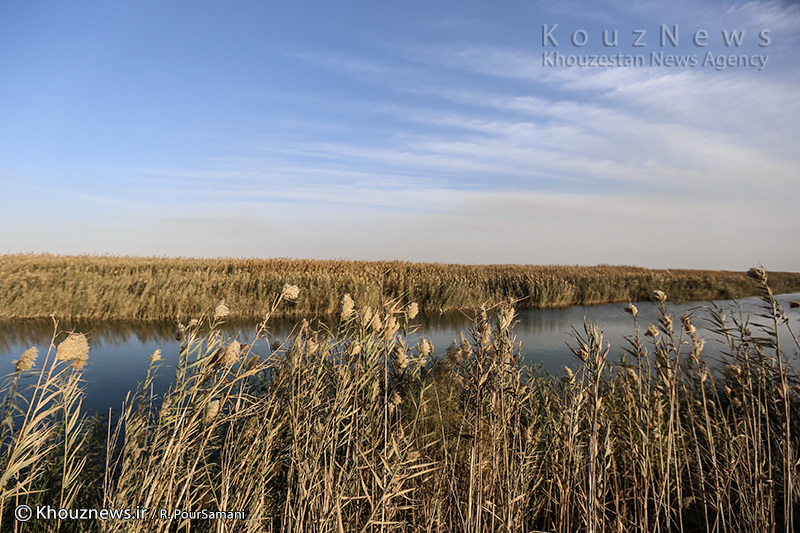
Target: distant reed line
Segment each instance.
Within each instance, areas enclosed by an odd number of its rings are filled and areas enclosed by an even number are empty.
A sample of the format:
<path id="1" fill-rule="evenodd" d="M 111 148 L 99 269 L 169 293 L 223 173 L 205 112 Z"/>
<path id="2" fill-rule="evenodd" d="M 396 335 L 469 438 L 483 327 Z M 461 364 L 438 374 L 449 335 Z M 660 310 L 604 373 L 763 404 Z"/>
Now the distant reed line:
<path id="1" fill-rule="evenodd" d="M 209 301 L 225 301 L 234 312 L 233 318 L 263 317 L 265 296 L 279 292 L 286 282 L 304 287 L 302 297 L 278 312 L 291 317 L 330 315 L 338 311 L 340 295 L 349 293 L 359 302 L 376 307 L 386 298 L 417 302 L 423 311 L 443 311 L 474 308 L 510 300 L 517 301 L 517 307 L 557 307 L 643 300 L 656 288 L 668 291 L 674 301 L 739 298 L 754 295 L 754 289 L 740 272 L 701 270 L 656 270 L 626 266 L 600 266 L 472 265 L 375 261 L 268 259 L 207 259 L 106 256 L 61 256 L 45 254 L 0 255 L 0 319 L 50 317 L 69 319 L 130 319 L 163 320 L 197 315 L 208 309 Z M 800 291 L 800 273 L 769 272 L 774 293 Z"/>

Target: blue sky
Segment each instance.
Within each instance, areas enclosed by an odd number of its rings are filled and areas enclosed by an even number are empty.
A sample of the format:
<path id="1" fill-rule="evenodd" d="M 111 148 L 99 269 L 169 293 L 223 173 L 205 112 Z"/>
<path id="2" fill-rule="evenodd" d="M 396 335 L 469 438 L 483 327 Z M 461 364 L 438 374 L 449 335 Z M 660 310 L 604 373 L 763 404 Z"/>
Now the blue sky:
<path id="1" fill-rule="evenodd" d="M 0 251 L 151 255 L 381 259 L 472 263 L 625 264 L 658 267 L 743 269 L 760 263 L 773 270 L 800 270 L 800 208 L 800 5 L 796 2 L 558 2 L 300 2 L 28 2 L 9 0 L 0 6 Z M 573 57 L 642 55 L 644 66 L 547 65 L 547 53 Z M 695 60 L 694 66 L 652 65 L 652 54 Z M 746 58 L 747 64 L 716 68 L 717 57 Z M 659 43 L 661 25 L 677 35 L 677 46 Z M 617 47 L 602 46 L 603 32 L 618 32 Z M 708 32 L 704 47 L 694 42 L 698 30 Z M 729 40 L 734 32 L 742 37 L 739 47 Z"/>

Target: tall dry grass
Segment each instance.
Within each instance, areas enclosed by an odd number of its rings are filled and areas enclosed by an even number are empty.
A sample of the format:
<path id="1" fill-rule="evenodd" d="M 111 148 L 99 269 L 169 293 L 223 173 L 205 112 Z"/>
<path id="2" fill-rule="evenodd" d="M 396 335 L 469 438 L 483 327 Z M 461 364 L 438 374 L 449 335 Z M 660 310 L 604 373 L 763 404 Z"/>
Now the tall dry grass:
<path id="1" fill-rule="evenodd" d="M 735 272 L 691 270 L 650 270 L 636 267 L 610 266 L 585 267 L 579 266 L 469 265 L 393 262 L 324 261 L 278 259 L 215 259 L 145 258 L 106 256 L 21 255 L 0 255 L 0 319 L 45 317 L 77 319 L 137 319 L 160 320 L 200 315 L 209 301 L 225 300 L 238 318 L 258 317 L 266 296 L 278 292 L 286 282 L 304 287 L 301 299 L 276 311 L 287 316 L 302 317 L 331 315 L 337 310 L 339 296 L 348 292 L 362 305 L 379 306 L 382 296 L 416 302 L 425 311 L 472 309 L 513 299 L 524 307 L 551 307 L 645 300 L 653 289 L 666 290 L 674 301 L 740 298 L 754 294 L 754 289 Z M 770 273 L 773 288 L 777 293 L 800 291 L 800 273 Z"/>
<path id="2" fill-rule="evenodd" d="M 633 321 L 626 354 L 618 365 L 607 362 L 608 348 L 598 325 L 587 324 L 568 341 L 576 363 L 558 378 L 521 365 L 513 332 L 515 312 L 510 302 L 476 311 L 473 326 L 445 351 L 435 351 L 425 338 L 410 346 L 417 307 L 386 296 L 373 307 L 348 296 L 342 299 L 338 318 L 328 329 L 301 322 L 290 337 L 259 357 L 251 349 L 256 342 L 272 341 L 268 320 L 298 295 L 292 284 L 281 287 L 266 310 L 257 336 L 245 345 L 223 334 L 219 324 L 236 311 L 230 303 L 185 324 L 176 331 L 181 354 L 173 386 L 163 395 L 153 394 L 152 381 L 159 369 L 160 352 L 153 353 L 147 374 L 114 419 L 90 420 L 80 417 L 82 343 L 76 334 L 55 336 L 40 371 L 31 370 L 32 351 L 23 356 L 3 389 L 1 531 L 437 531 L 587 531 L 793 531 L 798 501 L 797 478 L 800 402 L 797 372 L 788 363 L 786 342 L 800 349 L 789 318 L 775 301 L 765 272 L 755 268 L 749 274 L 763 304 L 758 316 L 727 316 L 719 309 L 678 317 L 668 314 L 665 292 L 652 291 L 658 321 L 640 325 L 636 305 L 626 307 Z M 23 524 L 14 520 L 13 510 L 19 504 L 124 509 L 175 509 L 244 512 L 244 518 L 106 521 L 36 520 Z M 712 340 L 728 346 L 720 360 L 706 359 L 703 346 Z M 695 323 L 711 323 L 713 338 L 700 338 Z"/>

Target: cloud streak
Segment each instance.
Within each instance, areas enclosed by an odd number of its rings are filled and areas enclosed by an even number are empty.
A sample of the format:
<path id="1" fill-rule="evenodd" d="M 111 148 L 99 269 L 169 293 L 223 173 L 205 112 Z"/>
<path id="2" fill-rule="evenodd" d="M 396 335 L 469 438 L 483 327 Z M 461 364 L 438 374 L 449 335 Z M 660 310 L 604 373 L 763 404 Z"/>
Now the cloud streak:
<path id="1" fill-rule="evenodd" d="M 95 178 L 94 187 L 71 195 L 69 209 L 58 207 L 59 191 L 75 189 L 48 181 L 38 194 L 56 210 L 35 216 L 14 211 L 0 215 L 3 224 L 20 222 L 39 231 L 1 237 L 0 246 L 8 250 L 204 255 L 265 255 L 472 262 L 621 263 L 675 267 L 743 268 L 759 262 L 773 268 L 800 270 L 800 253 L 791 244 L 800 216 L 793 205 L 797 190 L 800 101 L 796 97 L 797 73 L 785 67 L 767 71 L 651 68 L 543 68 L 536 32 L 524 43 L 468 35 L 488 35 L 504 26 L 472 16 L 422 20 L 418 26 L 444 32 L 438 39 L 393 39 L 368 51 L 316 41 L 282 48 L 281 57 L 306 74 L 299 92 L 232 86 L 225 94 L 247 103 L 248 113 L 232 128 L 173 126 L 203 140 L 202 150 L 83 165 Z M 673 19 L 702 27 L 800 29 L 797 6 L 774 2 L 708 5 L 699 11 L 684 7 Z M 599 6 L 595 23 L 637 28 L 639 18 L 599 17 L 628 8 Z M 646 19 L 660 8 L 646 1 L 635 6 L 636 16 Z M 335 89 L 314 86 L 314 80 L 330 80 Z M 110 197 L 115 209 L 95 206 Z M 571 10 L 545 13 L 557 19 Z M 68 240 L 74 234 L 87 235 L 83 241 Z"/>

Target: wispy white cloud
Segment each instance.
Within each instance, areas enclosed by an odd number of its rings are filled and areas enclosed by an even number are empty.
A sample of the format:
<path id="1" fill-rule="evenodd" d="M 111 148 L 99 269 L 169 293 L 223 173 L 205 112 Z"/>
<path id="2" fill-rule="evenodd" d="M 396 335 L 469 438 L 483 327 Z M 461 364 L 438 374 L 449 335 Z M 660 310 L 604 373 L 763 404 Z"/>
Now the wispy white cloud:
<path id="1" fill-rule="evenodd" d="M 305 50 L 294 50 L 287 52 L 287 56 L 322 66 L 330 70 L 368 82 L 373 82 L 385 84 L 397 79 L 410 80 L 418 78 L 425 72 L 415 65 L 388 62 L 385 57 L 381 60 L 346 55 L 323 49 L 307 49 Z"/>
<path id="2" fill-rule="evenodd" d="M 459 106 L 448 110 L 431 106 L 361 102 L 360 111 L 390 118 L 404 126 L 388 135 L 376 135 L 365 144 L 361 141 L 297 140 L 270 145 L 265 156 L 226 161 L 224 169 L 185 170 L 147 169 L 142 172 L 162 177 L 218 181 L 224 190 L 248 189 L 250 182 L 290 186 L 329 181 L 351 184 L 383 182 L 388 187 L 443 185 L 459 189 L 458 178 L 463 178 L 464 186 L 501 190 L 513 187 L 553 189 L 556 179 L 563 189 L 579 190 L 580 184 L 627 183 L 648 187 L 662 195 L 690 187 L 699 194 L 729 194 L 730 190 L 751 184 L 755 175 L 765 191 L 771 186 L 791 187 L 799 159 L 794 150 L 800 106 L 787 85 L 780 81 L 758 81 L 708 73 L 657 71 L 653 69 L 641 72 L 621 71 L 580 72 L 574 69 L 549 84 L 561 88 L 558 99 L 534 93 L 510 93 L 432 88 L 436 96 Z"/>
<path id="3" fill-rule="evenodd" d="M 742 23 L 752 27 L 776 31 L 800 29 L 800 5 L 796 2 L 777 0 L 751 1 L 735 3 L 727 8 L 723 13 L 722 20 L 726 22 Z"/>
<path id="4" fill-rule="evenodd" d="M 421 25 L 441 29 L 445 37 L 425 44 L 397 40 L 357 54 L 314 45 L 288 52 L 290 58 L 344 83 L 334 98 L 325 88 L 312 87 L 300 95 L 264 90 L 269 110 L 231 130 L 196 132 L 213 149 L 193 157 L 158 158 L 90 169 L 113 183 L 131 202 L 116 204 L 111 218 L 93 206 L 106 197 L 102 188 L 73 193 L 72 210 L 85 213 L 59 225 L 52 233 L 3 236 L 0 247 L 80 251 L 223 255 L 277 255 L 487 262 L 627 263 L 654 266 L 693 266 L 741 268 L 760 262 L 771 267 L 800 269 L 792 230 L 800 221 L 796 208 L 800 103 L 796 96 L 797 75 L 787 70 L 761 72 L 655 68 L 543 68 L 535 25 L 530 42 L 517 44 L 463 38 L 472 29 L 491 29 L 491 23 L 472 16 L 429 20 Z M 692 24 L 712 28 L 800 28 L 797 5 L 777 2 L 753 2 L 735 5 L 706 3 L 701 10 L 685 8 L 669 21 L 650 17 L 655 23 L 682 23 L 698 13 Z M 582 19 L 569 8 L 554 8 L 549 14 L 623 27 L 613 14 L 632 9 L 645 18 L 664 8 L 651 2 L 638 2 L 631 8 L 619 1 Z M 94 234 L 91 242 L 65 241 L 65 235 Z M 44 213 L 44 220 L 54 224 L 60 212 Z M 233 93 L 252 103 L 261 95 Z M 47 189 L 41 193 L 52 200 L 61 192 Z M 33 214 L 17 221 L 34 223 Z"/>
<path id="5" fill-rule="evenodd" d="M 436 67 L 443 67 L 470 73 L 515 79 L 542 80 L 547 77 L 547 73 L 541 67 L 541 55 L 530 51 L 513 48 L 487 45 L 475 45 L 467 46 L 447 45 L 434 47 L 430 46 L 408 45 L 402 51 L 403 56 L 414 63 Z"/>

